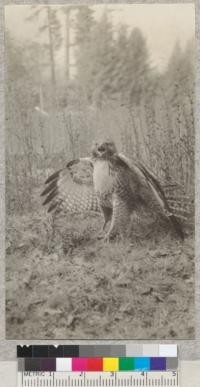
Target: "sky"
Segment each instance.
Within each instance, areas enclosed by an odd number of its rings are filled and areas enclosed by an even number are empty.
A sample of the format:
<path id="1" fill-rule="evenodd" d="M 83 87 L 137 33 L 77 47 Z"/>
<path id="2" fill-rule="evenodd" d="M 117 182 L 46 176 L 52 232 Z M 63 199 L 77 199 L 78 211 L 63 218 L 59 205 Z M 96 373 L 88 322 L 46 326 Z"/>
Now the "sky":
<path id="1" fill-rule="evenodd" d="M 136 27 L 140 28 L 146 38 L 151 60 L 151 64 L 156 67 L 161 71 L 165 69 L 176 42 L 179 41 L 182 48 L 184 48 L 188 40 L 195 36 L 195 10 L 194 5 L 190 3 L 180 4 L 153 4 L 126 4 L 97 5 L 93 6 L 95 13 L 95 17 L 98 19 L 106 7 L 112 10 L 110 16 L 116 29 L 121 24 L 126 24 L 130 29 Z M 25 20 L 30 13 L 30 5 L 12 5 L 6 6 L 5 17 L 6 27 L 11 34 L 19 41 L 30 40 L 38 40 L 37 34 L 38 22 L 29 23 Z M 57 62 L 60 67 L 64 60 L 64 50 L 61 49 L 57 56 Z M 64 30 L 64 23 L 61 15 L 60 17 Z"/>

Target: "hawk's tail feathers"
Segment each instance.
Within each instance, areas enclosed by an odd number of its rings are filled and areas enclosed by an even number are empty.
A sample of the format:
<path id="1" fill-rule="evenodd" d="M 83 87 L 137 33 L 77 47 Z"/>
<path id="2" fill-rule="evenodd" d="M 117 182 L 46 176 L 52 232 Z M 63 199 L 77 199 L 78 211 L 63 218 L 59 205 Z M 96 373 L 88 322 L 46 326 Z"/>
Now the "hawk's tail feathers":
<path id="1" fill-rule="evenodd" d="M 188 220 L 193 217 L 194 213 L 194 200 L 192 196 L 181 194 L 177 194 L 171 195 L 173 194 L 168 195 L 166 192 L 166 197 L 169 207 L 171 211 L 176 217 L 186 221 L 190 221 Z"/>
<path id="2" fill-rule="evenodd" d="M 170 192 L 166 192 L 166 198 L 168 205 L 170 213 L 169 218 L 172 224 L 178 235 L 180 235 L 181 239 L 184 239 L 184 235 L 183 228 L 184 223 L 188 225 L 194 222 L 194 200 L 191 195 L 187 195 L 182 192 L 175 192 L 173 193 L 170 189 Z"/>
<path id="3" fill-rule="evenodd" d="M 165 195 L 164 191 L 161 189 L 159 185 L 155 185 L 151 183 L 151 186 L 155 196 L 157 200 L 160 204 L 162 209 L 163 209 L 165 216 L 167 217 L 176 233 L 183 241 L 184 239 L 184 234 L 182 222 L 181 223 L 180 217 L 177 211 L 175 212 L 173 208 Z"/>
<path id="4" fill-rule="evenodd" d="M 148 169 L 141 165 L 140 167 L 145 175 L 154 192 L 155 196 L 162 206 L 167 217 L 171 223 L 178 236 L 183 240 L 184 238 L 183 221 L 188 221 L 189 218 L 191 218 L 193 211 L 193 202 L 192 197 L 188 196 L 182 191 L 181 186 L 177 185 L 163 187 L 152 173 Z"/>

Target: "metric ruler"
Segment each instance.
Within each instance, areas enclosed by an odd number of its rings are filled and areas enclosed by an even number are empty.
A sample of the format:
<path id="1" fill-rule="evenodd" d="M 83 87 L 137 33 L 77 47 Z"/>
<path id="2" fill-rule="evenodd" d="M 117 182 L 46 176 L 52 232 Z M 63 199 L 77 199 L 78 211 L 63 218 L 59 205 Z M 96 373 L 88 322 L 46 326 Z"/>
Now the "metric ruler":
<path id="1" fill-rule="evenodd" d="M 179 387 L 179 375 L 178 371 L 167 371 L 159 372 L 161 371 L 152 372 L 148 371 L 148 372 L 81 372 L 18 372 L 17 377 L 17 387 Z"/>

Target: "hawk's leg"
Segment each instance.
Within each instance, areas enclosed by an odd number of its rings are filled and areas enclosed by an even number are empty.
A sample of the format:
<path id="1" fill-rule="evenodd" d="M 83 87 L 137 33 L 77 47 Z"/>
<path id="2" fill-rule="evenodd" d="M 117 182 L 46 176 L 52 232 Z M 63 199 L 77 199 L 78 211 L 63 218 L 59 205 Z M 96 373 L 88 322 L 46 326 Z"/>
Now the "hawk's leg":
<path id="1" fill-rule="evenodd" d="M 109 240 L 116 236 L 117 234 L 121 235 L 125 235 L 130 225 L 131 216 L 131 212 L 132 212 L 128 203 L 126 199 L 115 193 L 113 195 L 113 208 L 111 224 L 109 229 L 105 237 L 105 240 Z"/>
<path id="2" fill-rule="evenodd" d="M 110 207 L 101 206 L 101 209 L 103 213 L 104 217 L 104 223 L 102 227 L 102 231 L 101 229 L 102 233 L 105 229 L 107 224 L 111 219 L 112 217 L 112 208 Z"/>
<path id="3" fill-rule="evenodd" d="M 111 207 L 107 207 L 100 205 L 104 218 L 104 223 L 100 231 L 100 235 L 99 233 L 98 239 L 102 239 L 103 237 L 103 233 L 106 227 L 107 223 L 111 220 L 112 216 L 112 209 Z"/>

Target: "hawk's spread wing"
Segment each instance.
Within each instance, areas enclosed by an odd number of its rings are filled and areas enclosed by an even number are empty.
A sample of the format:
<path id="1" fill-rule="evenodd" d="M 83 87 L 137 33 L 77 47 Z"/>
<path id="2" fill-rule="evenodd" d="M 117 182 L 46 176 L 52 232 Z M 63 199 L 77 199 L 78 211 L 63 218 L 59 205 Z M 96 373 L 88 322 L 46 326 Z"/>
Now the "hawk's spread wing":
<path id="1" fill-rule="evenodd" d="M 47 179 L 45 183 L 47 185 L 41 195 L 46 197 L 43 203 L 44 205 L 49 204 L 48 212 L 49 212 L 63 205 L 66 210 L 73 213 L 79 213 L 89 211 L 100 212 L 97 198 L 93 188 L 92 181 L 92 166 L 90 160 L 87 158 L 84 159 L 80 159 L 69 162 L 65 168 L 60 170 L 56 172 Z"/>
<path id="2" fill-rule="evenodd" d="M 194 207 L 194 200 L 192 196 L 186 195 L 182 187 L 177 183 L 175 184 L 171 183 L 165 184 L 161 184 L 157 176 L 148 168 L 140 162 L 131 163 L 132 161 L 120 153 L 119 156 L 120 160 L 126 164 L 133 173 L 132 176 L 130 174 L 130 181 L 134 181 L 136 175 L 138 176 L 138 180 L 140 180 L 142 188 L 142 194 L 146 192 L 143 187 L 146 186 L 150 188 L 150 192 L 153 193 L 156 200 L 166 213 L 170 212 L 176 214 L 177 217 L 184 220 L 187 220 L 189 216 L 193 215 Z"/>
<path id="3" fill-rule="evenodd" d="M 132 200 L 133 204 L 136 208 L 142 206 L 147 208 L 151 208 L 161 213 L 168 218 L 174 228 L 179 236 L 183 239 L 184 237 L 181 224 L 178 218 L 180 217 L 174 210 L 170 205 L 165 194 L 163 189 L 159 181 L 153 173 L 147 168 L 142 164 L 138 162 L 134 163 L 122 154 L 117 154 L 115 158 L 116 165 L 120 166 L 118 176 L 120 185 L 127 187 L 124 189 L 128 192 L 129 190 L 129 195 L 124 198 L 119 192 L 118 196 L 118 201 L 121 201 L 122 204 L 124 200 L 125 201 Z"/>

